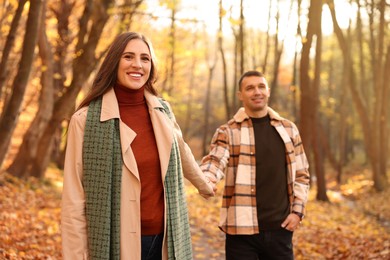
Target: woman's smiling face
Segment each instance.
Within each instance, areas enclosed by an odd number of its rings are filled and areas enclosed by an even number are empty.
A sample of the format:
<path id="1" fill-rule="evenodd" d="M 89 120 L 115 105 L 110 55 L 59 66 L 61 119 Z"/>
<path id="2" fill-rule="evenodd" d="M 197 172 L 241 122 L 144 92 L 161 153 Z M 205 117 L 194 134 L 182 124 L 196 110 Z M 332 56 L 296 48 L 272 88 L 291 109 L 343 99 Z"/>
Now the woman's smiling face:
<path id="1" fill-rule="evenodd" d="M 118 68 L 117 75 L 117 79 L 119 84 L 130 89 L 138 89 L 145 85 L 149 78 L 152 64 L 151 59 L 152 59 L 150 51 L 147 45 L 143 40 L 139 39 L 136 39 L 129 41 L 121 57 Z"/>

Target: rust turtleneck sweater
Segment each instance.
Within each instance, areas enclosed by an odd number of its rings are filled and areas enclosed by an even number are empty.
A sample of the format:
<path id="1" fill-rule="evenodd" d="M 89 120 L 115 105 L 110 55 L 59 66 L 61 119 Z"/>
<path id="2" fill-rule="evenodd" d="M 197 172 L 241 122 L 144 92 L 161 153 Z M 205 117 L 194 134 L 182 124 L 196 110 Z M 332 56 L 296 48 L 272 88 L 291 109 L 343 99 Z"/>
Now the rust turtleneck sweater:
<path id="1" fill-rule="evenodd" d="M 137 90 L 130 89 L 117 84 L 114 88 L 118 102 L 120 114 L 122 121 L 134 131 L 137 135 L 131 144 L 132 149 L 137 163 L 141 184 L 141 231 L 142 235 L 153 235 L 162 233 L 164 226 L 164 196 L 159 156 L 153 128 L 144 95 L 144 87 Z"/>

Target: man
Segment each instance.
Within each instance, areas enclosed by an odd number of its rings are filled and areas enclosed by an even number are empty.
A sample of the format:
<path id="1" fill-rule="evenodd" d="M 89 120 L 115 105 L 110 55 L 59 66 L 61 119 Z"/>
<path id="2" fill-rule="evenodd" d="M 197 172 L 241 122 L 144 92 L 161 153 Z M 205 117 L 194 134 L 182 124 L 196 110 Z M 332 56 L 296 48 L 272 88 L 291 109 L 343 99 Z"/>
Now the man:
<path id="1" fill-rule="evenodd" d="M 225 177 L 225 182 L 219 227 L 226 235 L 226 260 L 287 259 L 293 259 L 292 235 L 299 225 L 304 216 L 305 205 L 308 197 L 309 183 L 308 163 L 298 130 L 294 123 L 283 118 L 267 105 L 270 94 L 270 89 L 264 75 L 257 71 L 248 71 L 240 77 L 238 96 L 243 105 L 231 120 L 217 129 L 211 142 L 210 153 L 202 159 L 201 168 L 211 181 L 216 183 Z"/>

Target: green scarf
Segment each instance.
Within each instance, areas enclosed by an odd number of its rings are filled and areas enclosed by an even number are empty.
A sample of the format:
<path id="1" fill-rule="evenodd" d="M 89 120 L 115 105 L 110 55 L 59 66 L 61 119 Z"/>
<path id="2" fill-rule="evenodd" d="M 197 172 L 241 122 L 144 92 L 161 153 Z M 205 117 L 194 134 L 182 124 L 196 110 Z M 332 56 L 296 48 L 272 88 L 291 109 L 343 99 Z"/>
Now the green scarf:
<path id="1" fill-rule="evenodd" d="M 122 159 L 119 129 L 119 119 L 112 119 L 104 122 L 100 122 L 101 106 L 101 98 L 90 103 L 88 111 L 84 134 L 83 153 L 83 182 L 86 200 L 86 212 L 88 239 L 89 253 L 90 259 L 120 259 L 120 201 L 122 170 Z"/>
<path id="2" fill-rule="evenodd" d="M 89 252 L 90 259 L 120 259 L 120 200 L 122 169 L 123 162 L 120 143 L 119 124 L 119 119 L 112 119 L 104 122 L 100 122 L 102 100 L 98 99 L 90 103 L 88 111 L 84 135 L 83 154 L 83 181 L 86 199 L 86 212 Z M 166 196 L 167 228 L 166 232 L 168 249 L 168 260 L 192 260 L 192 250 L 189 224 L 182 169 L 178 144 L 175 135 L 171 151 L 169 165 L 164 183 Z M 160 98 L 160 102 L 163 106 L 162 112 L 172 119 L 170 111 L 166 104 Z"/>
<path id="3" fill-rule="evenodd" d="M 178 143 L 174 134 L 173 136 L 174 141 L 172 146 L 167 174 L 165 180 L 166 197 L 167 205 L 166 204 L 168 218 L 167 223 L 168 259 L 186 260 L 193 260 L 190 229 L 188 217 L 188 213 L 183 179 L 183 175 L 180 154 Z M 166 104 L 162 99 L 158 99 L 164 108 L 163 112 L 172 120 L 172 116 L 169 109 Z"/>

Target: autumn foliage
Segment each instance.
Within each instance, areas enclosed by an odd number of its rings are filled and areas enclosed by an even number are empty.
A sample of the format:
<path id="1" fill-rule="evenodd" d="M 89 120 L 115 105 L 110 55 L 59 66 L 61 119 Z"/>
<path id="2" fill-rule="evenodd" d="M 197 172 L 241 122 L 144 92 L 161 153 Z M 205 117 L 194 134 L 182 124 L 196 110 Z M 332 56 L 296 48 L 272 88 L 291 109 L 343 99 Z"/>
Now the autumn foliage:
<path id="1" fill-rule="evenodd" d="M 0 259 L 61 259 L 60 215 L 60 202 L 61 198 L 60 189 L 57 189 L 52 183 L 39 181 L 33 178 L 26 181 L 21 180 L 8 174 L 2 173 L 0 176 Z"/>
<path id="2" fill-rule="evenodd" d="M 296 259 L 390 259 L 390 205 L 388 201 L 390 191 L 378 193 L 372 191 L 372 181 L 368 181 L 368 172 L 362 171 L 351 176 L 346 184 L 340 186 L 330 183 L 328 193 L 331 203 L 314 201 L 316 191 L 312 188 L 306 216 L 301 226 L 294 235 L 294 247 Z M 41 182 L 33 178 L 23 181 L 4 173 L 0 173 L 0 259 L 61 259 L 60 216 L 61 184 L 61 172 L 50 170 L 48 178 Z M 224 235 L 217 227 L 219 215 L 220 198 L 223 186 L 220 182 L 217 197 L 206 200 L 199 195 L 194 187 L 188 184 L 187 191 L 194 255 L 194 259 L 224 260 Z"/>

